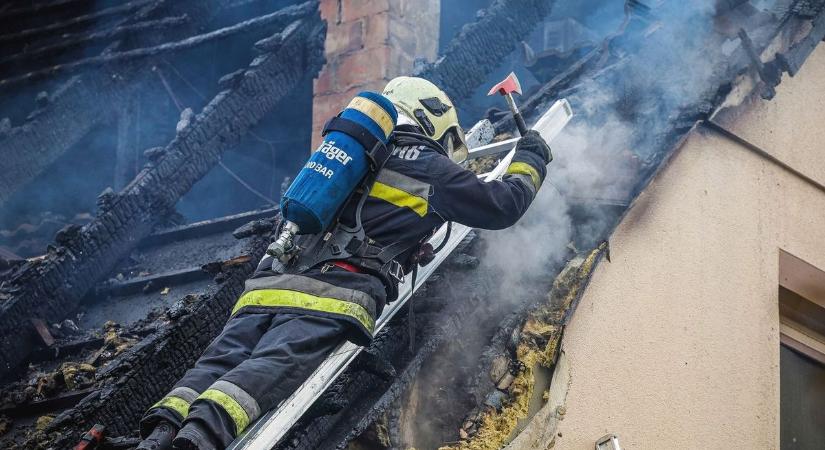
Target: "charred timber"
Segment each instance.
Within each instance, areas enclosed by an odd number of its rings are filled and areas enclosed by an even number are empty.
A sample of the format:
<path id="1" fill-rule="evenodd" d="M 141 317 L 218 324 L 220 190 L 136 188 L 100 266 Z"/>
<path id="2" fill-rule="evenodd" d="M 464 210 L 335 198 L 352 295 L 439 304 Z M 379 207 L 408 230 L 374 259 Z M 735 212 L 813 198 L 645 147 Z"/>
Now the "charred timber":
<path id="1" fill-rule="evenodd" d="M 35 14 L 41 14 L 56 9 L 68 7 L 76 7 L 85 4 L 95 3 L 95 0 L 57 0 L 51 2 L 43 3 L 39 3 L 32 5 L 8 9 L 0 13 L 0 19 L 17 18 L 26 17 Z"/>
<path id="2" fill-rule="evenodd" d="M 234 88 L 220 92 L 166 148 L 165 154 L 153 167 L 145 169 L 113 199 L 111 203 L 73 239 L 64 246 L 57 247 L 39 264 L 30 266 L 8 284 L 5 294 L 7 299 L 0 307 L 0 377 L 16 368 L 32 349 L 31 341 L 20 338 L 20 333 L 31 316 L 52 322 L 61 320 L 77 306 L 81 298 L 145 237 L 187 191 L 217 163 L 226 149 L 237 144 L 250 128 L 305 76 L 314 76 L 322 65 L 325 27 L 316 10 L 313 15 L 290 24 L 280 35 L 281 45 L 272 52 L 257 57 Z"/>
<path id="3" fill-rule="evenodd" d="M 792 48 L 787 52 L 777 57 L 781 68 L 786 71 L 792 76 L 796 75 L 804 63 L 819 43 L 825 39 L 825 7 L 824 5 L 817 15 L 812 21 L 811 26 L 812 27 L 808 35 L 798 43 L 794 44 Z"/>
<path id="4" fill-rule="evenodd" d="M 496 0 L 488 9 L 479 12 L 479 19 L 475 22 L 464 26 L 461 31 L 451 42 L 439 60 L 425 68 L 420 75 L 440 86 L 452 99 L 463 99 L 469 97 L 477 86 L 483 83 L 487 75 L 501 65 L 502 61 L 515 49 L 517 44 L 527 36 L 550 12 L 555 2 L 554 0 Z"/>
<path id="5" fill-rule="evenodd" d="M 35 71 L 16 77 L 0 80 L 0 89 L 26 82 L 80 69 L 110 64 L 114 64 L 154 57 L 189 49 L 215 41 L 228 38 L 241 33 L 249 33 L 269 27 L 279 28 L 297 18 L 308 15 L 307 4 L 299 8 L 289 8 L 269 14 L 258 17 L 224 28 L 199 35 L 189 37 L 179 41 L 167 43 L 155 46 L 99 55 Z"/>
<path id="6" fill-rule="evenodd" d="M 33 113 L 32 120 L 18 127 L 13 128 L 4 136 L 0 138 L 0 172 L 4 174 L 0 179 L 0 207 L 15 192 L 24 185 L 32 180 L 55 161 L 69 148 L 78 142 L 92 129 L 114 115 L 116 111 L 116 105 L 120 105 L 133 95 L 135 87 L 125 79 L 107 74 L 94 74 L 89 76 L 74 77 L 61 87 L 60 92 L 51 97 L 47 106 Z"/>
<path id="7" fill-rule="evenodd" d="M 109 436 L 131 435 L 143 413 L 155 402 L 164 395 L 194 362 L 210 342 L 221 330 L 235 301 L 243 290 L 244 282 L 251 274 L 269 242 L 269 234 L 264 232 L 253 236 L 245 242 L 241 253 L 250 257 L 247 262 L 228 267 L 220 284 L 211 286 L 205 294 L 187 296 L 167 312 L 168 323 L 110 363 L 98 376 L 102 385 L 96 391 L 79 402 L 76 406 L 61 413 L 46 429 L 43 435 L 33 437 L 26 445 L 31 448 L 71 448 L 82 433 L 95 424 L 105 424 Z"/>
<path id="8" fill-rule="evenodd" d="M 105 67 L 97 71 L 90 71 L 72 78 L 51 97 L 48 105 L 33 112 L 30 120 L 0 136 L 0 173 L 5 174 L 0 179 L 0 207 L 19 189 L 32 180 L 53 163 L 66 151 L 81 140 L 90 130 L 115 116 L 142 86 L 155 76 L 145 68 L 154 64 L 154 58 L 135 63 L 122 64 L 116 69 Z M 155 16 L 178 16 L 185 15 L 190 19 L 182 26 L 169 29 L 159 33 L 147 33 L 136 35 L 132 44 L 139 47 L 154 46 L 167 42 L 185 38 L 217 16 L 232 1 L 226 0 L 212 0 L 197 2 L 155 2 L 164 7 L 147 6 L 133 17 L 135 23 L 151 19 Z M 313 1 L 287 9 L 306 12 L 317 7 L 317 2 Z"/>
<path id="9" fill-rule="evenodd" d="M 107 8 L 88 14 L 71 18 L 65 21 L 51 24 L 37 28 L 32 28 L 17 32 L 0 35 L 0 45 L 6 45 L 11 42 L 20 42 L 33 39 L 39 36 L 57 34 L 64 30 L 102 20 L 116 16 L 129 14 L 142 7 L 158 0 L 137 0 L 120 5 Z"/>
<path id="10" fill-rule="evenodd" d="M 138 66 L 121 68 L 116 73 L 109 70 L 85 74 L 70 79 L 50 96 L 48 105 L 32 112 L 25 124 L 11 129 L 0 136 L 0 172 L 4 174 L 0 179 L 0 208 L 16 190 L 32 180 L 95 127 L 115 116 L 125 103 L 129 102 L 141 83 L 150 77 Z M 177 39 L 205 24 L 221 10 L 220 5 L 213 1 L 184 10 L 179 6 L 171 8 L 162 0 L 141 9 L 135 17 L 135 21 L 146 20 L 148 15 L 187 14 L 191 21 L 184 26 L 165 33 L 156 33 L 137 37 L 134 42 L 139 45 L 155 45 L 170 39 Z M 180 2 L 190 6 L 192 2 Z"/>
<path id="11" fill-rule="evenodd" d="M 184 25 L 189 18 L 185 15 L 173 17 L 167 17 L 155 20 L 149 20 L 115 27 L 106 30 L 65 36 L 58 42 L 32 48 L 28 48 L 22 52 L 7 57 L 0 60 L 0 67 L 6 67 L 13 63 L 17 65 L 25 63 L 29 66 L 33 66 L 44 58 L 58 56 L 65 52 L 79 49 L 91 44 L 104 44 L 125 37 L 133 38 L 136 33 L 149 32 L 155 32 L 162 29 Z"/>
<path id="12" fill-rule="evenodd" d="M 79 9 L 87 8 L 91 5 L 97 4 L 97 0 L 58 0 L 49 2 L 30 4 L 14 7 L 12 2 L 4 2 L 3 8 L 0 11 L 0 28 L 6 32 L 32 28 L 34 23 L 42 22 L 43 17 L 53 17 L 59 15 L 65 16 L 71 15 Z"/>

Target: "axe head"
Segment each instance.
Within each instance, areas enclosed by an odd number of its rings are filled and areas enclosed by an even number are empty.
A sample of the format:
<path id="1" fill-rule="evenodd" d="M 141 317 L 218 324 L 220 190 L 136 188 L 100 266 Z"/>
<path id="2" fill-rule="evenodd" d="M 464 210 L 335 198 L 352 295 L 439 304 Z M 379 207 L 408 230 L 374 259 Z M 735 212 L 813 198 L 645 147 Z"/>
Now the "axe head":
<path id="1" fill-rule="evenodd" d="M 488 96 L 497 93 L 504 95 L 514 93 L 522 94 L 520 83 L 517 77 L 514 72 L 511 72 L 506 78 L 491 88 L 492 89 L 488 92 Z"/>

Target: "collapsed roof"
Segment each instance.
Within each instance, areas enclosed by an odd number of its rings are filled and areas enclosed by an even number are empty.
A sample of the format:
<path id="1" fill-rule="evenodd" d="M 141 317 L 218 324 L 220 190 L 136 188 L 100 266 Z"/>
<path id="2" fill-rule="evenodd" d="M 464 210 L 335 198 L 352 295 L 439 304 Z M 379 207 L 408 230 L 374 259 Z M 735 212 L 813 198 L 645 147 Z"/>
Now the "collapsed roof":
<path id="1" fill-rule="evenodd" d="M 630 1 L 616 29 L 594 44 L 585 42 L 572 59 L 543 48 L 527 60 L 542 82 L 521 106 L 527 117 L 536 118 L 556 97 L 570 98 L 580 118 L 554 147 L 582 152 L 582 161 L 562 156 L 551 168 L 550 178 L 559 192 L 539 199 L 533 213 L 506 241 L 509 246 L 549 233 L 548 225 L 566 229 L 552 239 L 557 248 L 540 247 L 539 264 L 509 282 L 519 284 L 516 298 L 497 301 L 502 292 L 499 269 L 505 265 L 488 264 L 483 255 L 508 256 L 494 240 L 471 238 L 412 305 L 417 315 L 412 343 L 406 317 L 395 319 L 294 429 L 280 448 L 341 448 L 356 439 L 369 445 L 424 439 L 412 426 L 427 427 L 433 445 L 457 440 L 460 427 L 466 448 L 494 448 L 508 428 L 483 427 L 512 392 L 513 380 L 502 389 L 486 375 L 492 365 L 518 366 L 518 344 L 526 319 L 541 311 L 554 274 L 580 249 L 592 249 L 606 238 L 624 210 L 653 176 L 687 132 L 720 105 L 737 76 L 756 74 L 761 95 L 769 98 L 783 71 L 793 74 L 825 34 L 823 2 L 779 2 L 769 13 L 746 1 L 718 2 L 713 9 L 678 17 L 664 5 L 654 9 Z M 21 362 L 47 362 L 65 378 L 77 377 L 78 367 L 61 365 L 93 351 L 104 363 L 81 388 L 42 401 L 25 398 L 5 410 L 12 415 L 22 407 L 60 413 L 26 444 L 65 446 L 94 423 L 104 423 L 113 435 L 131 435 L 141 413 L 170 387 L 218 332 L 273 231 L 275 211 L 266 211 L 159 232 L 152 231 L 178 200 L 265 111 L 277 106 L 279 87 L 318 72 L 323 39 L 313 1 L 243 22 L 276 24 L 284 30 L 256 45 L 262 54 L 250 66 L 225 78 L 220 92 L 202 112 L 183 121 L 179 133 L 123 191 L 103 196 L 101 212 L 86 227 L 66 230 L 44 258 L 16 266 L 1 289 L 0 348 L 3 374 L 15 374 Z M 106 116 L 107 109 L 87 107 L 100 95 L 113 105 L 144 76 L 131 58 L 146 58 L 191 41 L 228 32 L 224 29 L 191 38 L 193 28 L 150 34 L 93 61 L 78 60 L 59 71 L 80 71 L 45 100 L 25 124 L 7 131 L 9 157 L 0 159 L 18 168 L 22 178 L 0 187 L 0 199 L 23 184 Z M 505 57 L 551 9 L 553 2 L 534 1 L 520 9 L 499 0 L 455 38 L 442 58 L 422 71 L 459 99 L 469 95 L 498 59 Z M 201 294 L 185 296 L 159 316 L 144 310 L 121 330 L 108 325 L 114 336 L 78 340 L 69 333 L 53 347 L 66 360 L 53 360 L 36 340 L 48 338 L 48 331 L 32 335 L 31 345 L 20 345 L 16 330 L 28 328 L 31 319 L 58 324 L 88 303 L 135 305 L 167 286 Z M 106 35 L 79 34 L 77 40 L 111 43 L 128 31 L 164 29 L 171 24 L 201 20 L 238 2 L 211 2 L 196 11 L 181 12 L 190 2 L 129 2 L 104 12 L 119 19 Z M 540 317 L 551 327 L 533 335 L 532 346 L 550 352 L 575 304 L 574 296 Z M 656 39 L 674 39 L 699 23 L 705 34 L 679 51 L 663 54 Z M 26 65 L 26 71 L 10 73 L 0 87 L 51 75 L 51 70 Z M 605 254 L 603 249 L 576 260 L 576 277 L 555 287 L 557 293 L 585 280 L 589 271 L 577 269 Z M 778 39 L 782 53 L 763 62 L 758 55 Z M 1 42 L 17 42 L 54 31 L 22 32 Z M 512 132 L 512 124 L 492 110 L 498 132 Z M 51 152 L 25 162 L 15 156 L 26 149 Z M 491 36 L 496 44 L 479 56 L 477 40 Z M 13 18 L 43 12 L 36 8 L 7 10 Z M 403 402 L 414 395 L 431 401 L 413 408 Z M 568 18 L 581 21 L 588 11 L 573 7 Z M 535 214 L 564 209 L 549 222 Z M 705 71 L 685 70 L 685 64 L 706 63 Z M 241 241 L 228 238 L 228 232 L 250 220 L 255 220 L 234 233 Z M 88 19 L 72 17 L 65 22 L 79 25 Z M 197 254 L 196 258 L 168 258 L 174 254 Z M 141 274 L 140 267 L 154 267 L 153 274 Z M 241 111 L 241 121 L 227 120 Z M 24 51 L 14 61 L 27 61 Z M 667 63 L 651 69 L 664 56 Z"/>

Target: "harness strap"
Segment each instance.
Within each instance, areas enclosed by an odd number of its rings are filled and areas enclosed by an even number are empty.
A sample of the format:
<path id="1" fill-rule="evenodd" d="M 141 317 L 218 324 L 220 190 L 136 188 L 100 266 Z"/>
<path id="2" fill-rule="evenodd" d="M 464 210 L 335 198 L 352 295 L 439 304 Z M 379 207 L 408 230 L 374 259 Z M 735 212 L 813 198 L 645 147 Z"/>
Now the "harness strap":
<path id="1" fill-rule="evenodd" d="M 322 136 L 326 136 L 329 132 L 336 131 L 342 132 L 348 135 L 357 141 L 365 150 L 366 154 L 370 160 L 372 171 L 376 172 L 384 165 L 392 153 L 387 146 L 380 140 L 373 135 L 367 128 L 360 124 L 348 119 L 336 115 L 326 122 L 322 132 Z"/>
<path id="2" fill-rule="evenodd" d="M 396 145 L 424 144 L 433 148 L 440 153 L 447 154 L 438 142 L 415 133 L 411 133 L 395 130 L 390 140 L 393 145 L 385 145 L 363 126 L 345 118 L 336 116 L 329 120 L 324 127 L 323 136 L 333 131 L 343 132 L 351 136 L 365 148 L 373 165 L 361 184 L 361 189 L 353 193 L 347 204 L 353 201 L 360 192 L 355 213 L 355 225 L 351 227 L 339 222 L 327 233 L 321 233 L 301 241 L 298 245 L 305 249 L 285 272 L 290 273 L 302 273 L 321 264 L 336 261 L 343 261 L 364 272 L 378 276 L 387 289 L 389 303 L 397 298 L 397 284 L 404 280 L 404 266 L 396 259 L 421 243 L 400 241 L 386 246 L 375 245 L 365 233 L 361 220 L 362 209 L 379 171 L 392 154 L 391 149 Z M 436 251 L 440 250 L 449 238 L 450 227 L 444 241 Z M 416 262 L 412 269 L 414 279 L 417 266 Z"/>
<path id="3" fill-rule="evenodd" d="M 372 149 L 379 141 L 366 127 L 351 120 L 336 116 L 327 121 L 322 131 L 322 136 L 326 136 L 329 132 L 336 131 L 343 132 L 359 142 L 360 145 L 366 149 Z"/>

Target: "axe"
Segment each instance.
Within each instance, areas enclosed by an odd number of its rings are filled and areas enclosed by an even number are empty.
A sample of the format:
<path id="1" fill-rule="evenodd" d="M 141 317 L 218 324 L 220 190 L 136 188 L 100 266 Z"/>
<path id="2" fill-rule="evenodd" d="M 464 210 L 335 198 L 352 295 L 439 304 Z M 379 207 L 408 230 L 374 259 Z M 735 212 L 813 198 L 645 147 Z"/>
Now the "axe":
<path id="1" fill-rule="evenodd" d="M 528 129 L 522 116 L 513 98 L 512 93 L 522 94 L 520 83 L 514 72 L 511 72 L 505 79 L 497 84 L 489 91 L 488 96 L 498 93 L 504 96 L 512 113 L 520 134 L 525 135 Z"/>

